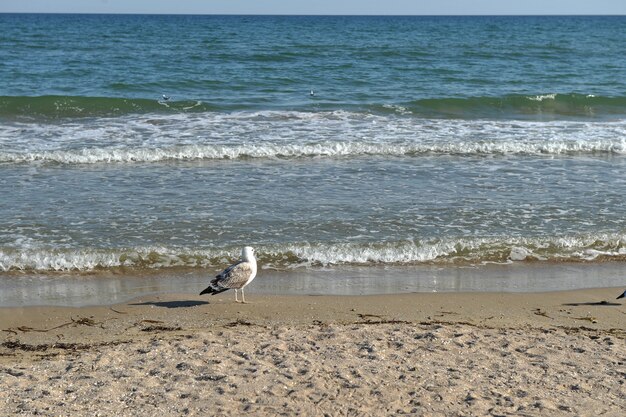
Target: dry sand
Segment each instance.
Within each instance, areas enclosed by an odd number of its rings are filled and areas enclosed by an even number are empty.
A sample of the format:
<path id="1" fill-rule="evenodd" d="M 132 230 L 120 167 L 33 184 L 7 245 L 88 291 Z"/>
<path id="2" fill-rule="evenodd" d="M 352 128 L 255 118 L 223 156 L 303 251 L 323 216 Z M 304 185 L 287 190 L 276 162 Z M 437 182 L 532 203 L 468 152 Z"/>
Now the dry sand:
<path id="1" fill-rule="evenodd" d="M 622 416 L 626 407 L 626 304 L 613 300 L 623 289 L 612 288 L 537 294 L 463 293 L 339 297 L 327 296 L 249 296 L 251 304 L 234 304 L 231 291 L 209 299 L 180 293 L 146 297 L 116 306 L 75 308 L 39 307 L 0 309 L 0 415 L 108 416 L 165 415 L 348 415 L 544 415 Z"/>

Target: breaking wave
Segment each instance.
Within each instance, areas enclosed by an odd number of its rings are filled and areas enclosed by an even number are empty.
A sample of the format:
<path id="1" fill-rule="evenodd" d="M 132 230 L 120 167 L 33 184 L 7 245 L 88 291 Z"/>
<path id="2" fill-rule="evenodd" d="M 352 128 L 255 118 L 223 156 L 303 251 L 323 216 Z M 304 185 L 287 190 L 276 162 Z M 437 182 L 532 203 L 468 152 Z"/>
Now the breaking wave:
<path id="1" fill-rule="evenodd" d="M 475 143 L 407 144 L 384 144 L 347 142 L 292 145 L 279 145 L 275 144 L 240 146 L 191 145 L 149 149 L 99 149 L 67 150 L 20 153 L 0 152 L 0 162 L 11 163 L 48 162 L 66 164 L 120 163 L 206 160 L 264 158 L 305 158 L 324 157 L 395 156 L 446 155 L 476 156 L 487 155 L 561 155 L 584 154 L 626 154 L 626 139 L 610 141 L 570 142 L 564 141 L 515 143 L 482 141 Z"/>
<path id="2" fill-rule="evenodd" d="M 255 112 L 128 116 L 113 119 L 99 118 L 89 120 L 52 123 L 30 122 L 13 122 L 0 125 L 0 163 L 20 163 L 43 162 L 65 164 L 117 163 L 262 158 L 356 157 L 367 155 L 396 156 L 445 155 L 525 155 L 626 154 L 626 120 L 609 122 L 555 121 L 546 122 L 528 121 L 451 120 L 407 118 L 399 115 L 377 115 L 340 111 L 310 113 L 295 111 L 259 111 Z"/>
<path id="3" fill-rule="evenodd" d="M 484 238 L 451 240 L 383 242 L 379 243 L 302 243 L 257 245 L 258 260 L 262 269 L 289 269 L 303 267 L 320 267 L 338 265 L 364 265 L 471 264 L 527 262 L 577 262 L 626 261 L 626 234 L 602 234 L 593 235 L 547 238 Z M 37 272 L 70 271 L 82 272 L 123 268 L 146 269 L 150 270 L 179 267 L 196 268 L 220 268 L 235 260 L 240 248 L 204 249 L 150 247 L 118 250 L 90 249 L 30 249 L 0 248 L 0 271 L 30 271 Z"/>

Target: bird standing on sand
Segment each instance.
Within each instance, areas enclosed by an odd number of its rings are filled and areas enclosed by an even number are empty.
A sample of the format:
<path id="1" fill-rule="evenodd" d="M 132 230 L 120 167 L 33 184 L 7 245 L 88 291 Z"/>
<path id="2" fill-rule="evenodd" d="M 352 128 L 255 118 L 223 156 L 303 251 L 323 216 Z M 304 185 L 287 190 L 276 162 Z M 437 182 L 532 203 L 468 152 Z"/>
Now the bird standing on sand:
<path id="1" fill-rule="evenodd" d="M 623 293 L 616 298 L 617 299 L 625 298 L 626 296 L 626 291 L 623 292 Z"/>
<path id="2" fill-rule="evenodd" d="M 255 251 L 252 247 L 245 246 L 242 251 L 241 260 L 227 268 L 219 274 L 210 282 L 209 286 L 199 294 L 202 295 L 207 293 L 213 295 L 232 289 L 235 289 L 235 301 L 239 302 L 236 290 L 241 289 L 242 297 L 242 303 L 246 303 L 244 292 L 244 287 L 250 283 L 255 278 L 257 271 L 257 263 L 254 255 Z"/>

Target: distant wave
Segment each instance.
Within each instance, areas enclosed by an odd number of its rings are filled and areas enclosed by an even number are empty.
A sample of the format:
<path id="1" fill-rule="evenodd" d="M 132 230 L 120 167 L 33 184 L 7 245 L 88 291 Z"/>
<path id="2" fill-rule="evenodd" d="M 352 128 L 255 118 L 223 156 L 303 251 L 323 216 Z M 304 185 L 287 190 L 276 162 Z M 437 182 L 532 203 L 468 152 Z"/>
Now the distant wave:
<path id="1" fill-rule="evenodd" d="M 197 100 L 167 101 L 155 99 L 137 99 L 109 97 L 56 96 L 0 96 L 0 116 L 11 117 L 20 116 L 44 119 L 95 117 L 112 117 L 130 114 L 163 113 L 204 112 L 219 110 L 219 108 Z"/>
<path id="2" fill-rule="evenodd" d="M 564 94 L 549 93 L 533 95 L 510 95 L 499 97 L 440 98 L 419 100 L 409 103 L 407 109 L 415 114 L 426 115 L 430 114 L 446 117 L 473 118 L 477 117 L 496 118 L 516 116 L 520 117 L 555 116 L 591 118 L 614 115 L 621 116 L 626 116 L 626 96 L 610 97 L 598 96 L 591 94 Z"/>
<path id="3" fill-rule="evenodd" d="M 334 100 L 326 102 L 322 98 L 306 105 L 294 106 L 284 103 L 262 103 L 267 109 L 289 108 L 300 111 L 330 111 L 337 110 L 360 111 L 373 114 L 398 113 L 406 116 L 462 119 L 485 118 L 490 119 L 513 118 L 587 118 L 626 117 L 626 96 L 611 97 L 576 93 L 568 94 L 540 93 L 532 95 L 507 95 L 499 97 L 457 97 L 425 98 L 403 103 L 342 103 Z M 153 99 L 146 98 L 61 96 L 0 96 L 0 117 L 20 117 L 48 119 L 96 117 L 116 117 L 132 114 L 160 113 L 164 114 L 195 113 L 219 111 L 248 111 L 258 109 L 259 105 L 254 103 L 242 105 L 214 103 L 199 99 L 189 99 L 166 101 L 160 100 L 158 96 Z"/>
<path id="4" fill-rule="evenodd" d="M 289 269 L 303 267 L 317 267 L 337 265 L 364 265 L 473 264 L 525 262 L 581 262 L 626 261 L 626 234 L 596 234 L 598 235 L 528 238 L 494 238 L 452 239 L 420 242 L 409 241 L 371 243 L 298 243 L 257 246 L 261 268 Z M 0 271 L 30 271 L 34 272 L 71 271 L 81 272 L 114 269 L 118 268 L 157 269 L 180 267 L 197 268 L 220 268 L 235 260 L 233 256 L 238 253 L 239 248 L 207 249 L 151 247 L 116 250 L 92 249 L 75 250 L 71 249 L 0 248 Z"/>

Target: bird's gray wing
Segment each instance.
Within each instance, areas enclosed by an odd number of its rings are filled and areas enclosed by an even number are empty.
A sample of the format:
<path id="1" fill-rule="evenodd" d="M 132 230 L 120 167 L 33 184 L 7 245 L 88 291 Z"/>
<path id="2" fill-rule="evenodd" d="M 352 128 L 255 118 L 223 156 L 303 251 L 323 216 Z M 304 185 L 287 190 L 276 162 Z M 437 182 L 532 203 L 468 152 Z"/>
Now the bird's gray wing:
<path id="1" fill-rule="evenodd" d="M 229 267 L 217 276 L 211 283 L 222 288 L 240 288 L 244 286 L 248 280 L 252 272 L 251 265 L 247 262 L 240 262 Z"/>

